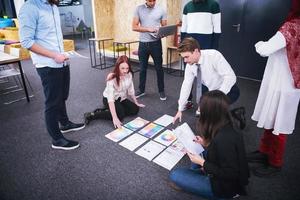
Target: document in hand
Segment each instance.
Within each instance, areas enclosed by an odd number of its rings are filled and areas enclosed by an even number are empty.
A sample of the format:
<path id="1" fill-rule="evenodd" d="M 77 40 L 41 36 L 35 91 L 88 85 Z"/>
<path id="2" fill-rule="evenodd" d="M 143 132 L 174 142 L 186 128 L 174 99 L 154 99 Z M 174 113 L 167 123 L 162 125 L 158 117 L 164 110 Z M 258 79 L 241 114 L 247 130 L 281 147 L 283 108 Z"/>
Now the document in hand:
<path id="1" fill-rule="evenodd" d="M 187 123 L 183 123 L 183 124 L 179 126 L 174 130 L 173 131 L 179 141 L 181 142 L 188 152 L 199 155 L 201 153 L 204 151 L 203 147 L 198 143 L 194 142 L 195 136 L 193 132 Z"/>
<path id="2" fill-rule="evenodd" d="M 66 51 L 68 52 L 64 52 L 65 56 L 66 56 L 71 59 L 72 58 L 83 58 L 88 59 L 88 57 L 82 55 L 75 51 Z"/>

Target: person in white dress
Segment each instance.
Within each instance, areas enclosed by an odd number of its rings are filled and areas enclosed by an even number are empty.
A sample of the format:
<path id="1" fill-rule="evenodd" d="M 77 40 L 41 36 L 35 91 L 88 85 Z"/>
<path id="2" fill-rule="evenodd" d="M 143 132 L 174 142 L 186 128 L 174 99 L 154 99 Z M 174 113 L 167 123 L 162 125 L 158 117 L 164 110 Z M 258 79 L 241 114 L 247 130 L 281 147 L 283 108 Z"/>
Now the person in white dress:
<path id="1" fill-rule="evenodd" d="M 287 139 L 287 135 L 292 134 L 294 130 L 300 96 L 300 52 L 299 48 L 300 40 L 300 7 L 299 0 L 295 0 L 292 4 L 292 8 L 286 21 L 271 39 L 265 42 L 261 41 L 255 44 L 257 53 L 264 57 L 268 57 L 268 59 L 259 92 L 252 119 L 258 122 L 257 125 L 260 128 L 264 128 L 264 133 L 260 141 L 260 145 L 259 150 L 248 154 L 248 161 L 251 162 L 259 161 L 266 164 L 255 169 L 254 174 L 261 177 L 270 176 L 280 172 L 283 162 L 283 157 Z"/>

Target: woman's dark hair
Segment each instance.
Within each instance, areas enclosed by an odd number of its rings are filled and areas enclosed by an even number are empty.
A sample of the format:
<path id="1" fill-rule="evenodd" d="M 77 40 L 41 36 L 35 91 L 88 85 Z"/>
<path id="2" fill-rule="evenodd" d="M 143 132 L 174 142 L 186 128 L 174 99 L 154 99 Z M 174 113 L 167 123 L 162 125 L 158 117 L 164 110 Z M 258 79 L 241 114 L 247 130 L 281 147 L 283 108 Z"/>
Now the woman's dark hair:
<path id="1" fill-rule="evenodd" d="M 131 73 L 133 76 L 133 72 L 130 64 L 129 61 L 128 57 L 125 55 L 123 55 L 119 57 L 116 62 L 115 67 L 113 71 L 112 76 L 107 79 L 110 80 L 116 78 L 117 84 L 119 87 L 120 79 L 120 65 L 123 63 L 127 63 L 128 67 L 129 65 L 129 69 L 128 73 Z"/>
<path id="2" fill-rule="evenodd" d="M 222 127 L 229 123 L 231 123 L 231 118 L 229 109 L 230 101 L 228 97 L 222 92 L 218 90 L 214 90 L 206 93 L 201 97 L 200 102 L 200 115 L 199 120 L 197 124 L 197 133 L 204 139 L 205 143 L 205 144 L 209 144 L 211 141 Z"/>

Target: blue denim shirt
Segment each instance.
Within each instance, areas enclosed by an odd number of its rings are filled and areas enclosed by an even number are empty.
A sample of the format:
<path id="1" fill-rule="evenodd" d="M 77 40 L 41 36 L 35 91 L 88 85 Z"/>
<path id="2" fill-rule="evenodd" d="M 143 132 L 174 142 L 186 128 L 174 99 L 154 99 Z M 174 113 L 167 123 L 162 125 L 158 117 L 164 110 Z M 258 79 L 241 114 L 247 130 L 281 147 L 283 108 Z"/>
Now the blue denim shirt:
<path id="1" fill-rule="evenodd" d="M 56 5 L 51 6 L 47 0 L 27 0 L 21 8 L 18 16 L 19 22 L 19 29 L 20 39 L 21 45 L 25 48 L 30 49 L 33 44 L 37 44 L 51 51 L 63 53 L 64 52 L 63 45 L 63 39 L 60 22 L 60 18 L 59 11 Z M 63 67 L 63 63 L 57 64 L 52 58 L 46 57 L 36 53 L 31 52 L 31 57 L 34 65 L 38 66 L 36 67 L 47 66 L 57 68 Z"/>

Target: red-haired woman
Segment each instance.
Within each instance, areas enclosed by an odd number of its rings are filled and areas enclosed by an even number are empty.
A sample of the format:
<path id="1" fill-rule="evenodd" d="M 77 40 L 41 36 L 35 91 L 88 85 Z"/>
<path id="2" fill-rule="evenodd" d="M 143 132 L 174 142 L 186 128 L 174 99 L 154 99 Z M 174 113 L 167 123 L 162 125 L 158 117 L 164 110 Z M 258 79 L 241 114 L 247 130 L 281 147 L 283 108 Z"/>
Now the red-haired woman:
<path id="1" fill-rule="evenodd" d="M 123 55 L 118 58 L 115 65 L 114 71 L 108 74 L 107 79 L 106 87 L 103 93 L 103 99 L 104 109 L 96 109 L 95 111 L 86 113 L 84 115 L 86 125 L 92 120 L 97 119 L 101 119 L 112 120 L 115 127 L 120 128 L 122 124 L 121 121 L 125 116 L 135 115 L 139 112 L 139 107 L 145 107 L 145 105 L 138 103 L 137 98 L 136 100 L 133 82 L 133 73 L 127 56 Z M 128 95 L 132 98 L 133 102 L 128 99 Z"/>

